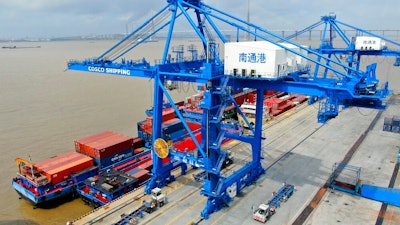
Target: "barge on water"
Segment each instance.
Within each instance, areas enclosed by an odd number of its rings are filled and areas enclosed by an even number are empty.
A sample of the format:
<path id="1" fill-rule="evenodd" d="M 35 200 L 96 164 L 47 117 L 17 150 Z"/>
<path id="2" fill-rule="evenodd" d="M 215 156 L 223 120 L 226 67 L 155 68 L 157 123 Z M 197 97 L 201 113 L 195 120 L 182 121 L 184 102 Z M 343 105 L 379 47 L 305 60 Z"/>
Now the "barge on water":
<path id="1" fill-rule="evenodd" d="M 17 157 L 16 161 L 18 168 L 17 176 L 12 181 L 12 186 L 22 198 L 26 199 L 36 207 L 40 207 L 63 197 L 70 199 L 75 197 L 77 192 L 77 187 L 88 178 L 97 176 L 105 168 L 115 165 L 125 160 L 130 160 L 134 157 L 136 153 L 143 151 L 144 141 L 139 138 L 132 138 L 109 131 L 105 131 L 100 133 L 79 139 L 75 143 L 76 151 L 63 154 L 43 161 L 38 163 L 34 163 Z M 143 163 L 149 161 L 150 156 L 142 158 L 135 158 L 136 162 L 143 159 Z"/>
<path id="2" fill-rule="evenodd" d="M 16 177 L 12 181 L 12 185 L 13 187 L 21 197 L 27 200 L 35 206 L 42 206 L 45 204 L 64 197 L 74 197 L 75 191 L 75 185 L 92 176 L 98 173 L 98 168 L 94 164 L 93 158 L 74 152 L 70 152 L 62 155 L 51 158 L 38 163 L 33 163 L 17 157 L 16 162 L 18 166 L 18 172 Z"/>
<path id="3" fill-rule="evenodd" d="M 97 176 L 91 177 L 85 180 L 78 188 L 78 192 L 81 197 L 84 201 L 90 205 L 95 208 L 104 205 L 113 200 L 133 190 L 138 186 L 139 179 L 122 172 L 110 169 L 105 172 Z"/>

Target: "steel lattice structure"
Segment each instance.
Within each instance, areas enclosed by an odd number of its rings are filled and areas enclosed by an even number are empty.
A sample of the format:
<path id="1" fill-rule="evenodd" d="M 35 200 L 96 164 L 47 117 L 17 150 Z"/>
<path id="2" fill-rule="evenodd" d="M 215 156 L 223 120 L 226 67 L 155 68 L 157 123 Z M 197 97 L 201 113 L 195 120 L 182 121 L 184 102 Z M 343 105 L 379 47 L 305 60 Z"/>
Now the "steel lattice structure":
<path id="1" fill-rule="evenodd" d="M 243 187 L 255 181 L 265 172 L 261 165 L 262 115 L 262 107 L 256 108 L 256 122 L 254 128 L 249 124 L 252 133 L 248 135 L 239 135 L 221 129 L 222 113 L 226 107 L 227 102 L 233 102 L 239 108 L 230 94 L 232 90 L 240 90 L 250 88 L 257 90 L 256 105 L 263 105 L 263 90 L 275 90 L 294 93 L 301 93 L 327 100 L 320 110 L 319 119 L 322 123 L 338 114 L 337 105 L 342 104 L 349 106 L 353 105 L 380 108 L 384 106 L 382 101 L 389 93 L 387 84 L 382 90 L 378 89 L 378 81 L 375 75 L 375 66 L 371 65 L 365 72 L 360 70 L 357 58 L 367 52 L 356 51 L 349 38 L 344 38 L 349 48 L 334 49 L 332 42 L 325 42 L 316 50 L 291 41 L 291 37 L 285 38 L 256 25 L 231 15 L 204 3 L 200 0 L 167 0 L 166 6 L 118 43 L 97 58 L 81 61 L 69 61 L 68 69 L 125 76 L 129 76 L 154 79 L 153 134 L 153 143 L 157 141 L 157 146 L 163 146 L 158 141 L 161 136 L 162 110 L 165 97 L 170 103 L 174 103 L 165 85 L 166 81 L 183 81 L 197 83 L 205 86 L 204 100 L 200 106 L 203 110 L 202 123 L 202 142 L 198 142 L 176 106 L 171 104 L 197 146 L 198 155 L 182 153 L 162 147 L 154 148 L 152 177 L 146 188 L 146 193 L 155 187 L 162 187 L 175 178 L 171 175 L 172 164 L 163 165 L 159 150 L 175 161 L 181 162 L 206 171 L 206 175 L 201 193 L 209 198 L 201 216 L 207 219 L 213 211 L 214 212 L 226 205 L 232 199 L 227 193 L 227 188 L 235 188 L 238 194 Z M 219 45 L 229 42 L 228 35 L 220 29 L 221 24 L 232 27 L 237 31 L 235 41 L 239 42 L 243 34 L 252 37 L 254 41 L 266 41 L 306 59 L 314 69 L 313 73 L 311 66 L 288 74 L 280 79 L 268 79 L 257 76 L 238 76 L 224 73 L 224 63 L 219 54 Z M 182 57 L 183 49 L 176 49 L 172 52 L 179 54 L 173 62 L 170 56 L 175 23 L 179 19 L 185 20 L 202 43 L 204 54 L 199 58 L 191 48 L 192 56 L 190 60 L 186 60 Z M 221 167 L 228 154 L 220 148 L 224 136 L 251 144 L 252 160 L 227 177 L 221 173 Z M 129 52 L 135 54 L 136 47 L 144 43 L 161 30 L 167 30 L 167 35 L 160 63 L 152 65 L 144 59 L 135 61 L 122 58 Z M 338 23 L 333 16 L 326 16 L 318 23 L 303 30 L 303 32 L 325 23 L 324 39 L 328 35 L 333 39 L 332 32 Z M 344 63 L 333 55 L 345 54 L 354 59 Z M 386 50 L 372 53 L 399 56 L 399 52 Z M 282 43 L 288 43 L 297 47 L 300 51 L 293 50 Z M 339 27 L 336 32 L 342 36 Z"/>

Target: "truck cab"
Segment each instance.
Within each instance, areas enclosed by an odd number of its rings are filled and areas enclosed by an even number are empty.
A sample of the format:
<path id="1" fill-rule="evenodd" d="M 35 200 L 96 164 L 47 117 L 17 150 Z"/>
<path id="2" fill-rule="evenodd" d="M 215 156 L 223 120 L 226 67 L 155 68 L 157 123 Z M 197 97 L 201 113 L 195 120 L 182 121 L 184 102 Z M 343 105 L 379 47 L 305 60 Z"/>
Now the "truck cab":
<path id="1" fill-rule="evenodd" d="M 157 206 L 158 207 L 162 207 L 166 202 L 166 198 L 162 193 L 160 188 L 153 188 L 151 192 L 152 200 L 156 202 Z"/>
<path id="2" fill-rule="evenodd" d="M 265 222 L 275 213 L 275 207 L 267 204 L 260 204 L 258 208 L 258 209 L 253 212 L 253 219 L 264 223 Z"/>

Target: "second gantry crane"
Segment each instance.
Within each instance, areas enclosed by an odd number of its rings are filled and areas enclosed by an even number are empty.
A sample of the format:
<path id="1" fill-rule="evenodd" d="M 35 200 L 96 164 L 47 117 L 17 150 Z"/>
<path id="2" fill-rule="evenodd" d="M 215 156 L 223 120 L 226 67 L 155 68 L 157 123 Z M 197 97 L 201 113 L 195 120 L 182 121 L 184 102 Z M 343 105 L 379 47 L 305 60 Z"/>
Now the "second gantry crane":
<path id="1" fill-rule="evenodd" d="M 263 106 L 263 90 L 274 90 L 297 93 L 302 93 L 323 98 L 329 97 L 330 101 L 341 103 L 345 102 L 349 105 L 353 102 L 362 103 L 370 107 L 378 108 L 382 107 L 382 100 L 388 93 L 387 85 L 379 91 L 377 79 L 371 75 L 371 69 L 364 72 L 355 67 L 331 58 L 321 51 L 303 46 L 273 33 L 263 28 L 231 15 L 204 3 L 200 0 L 167 0 L 166 6 L 122 40 L 98 57 L 88 60 L 68 62 L 68 69 L 116 75 L 150 78 L 154 80 L 154 91 L 152 151 L 153 161 L 152 177 L 146 188 L 146 193 L 155 187 L 162 187 L 175 178 L 171 174 L 171 167 L 162 163 L 162 159 L 167 157 L 203 170 L 207 173 L 200 193 L 207 197 L 207 203 L 200 215 L 206 219 L 213 213 L 229 203 L 232 197 L 227 190 L 239 193 L 243 187 L 255 181 L 265 172 L 261 165 L 262 118 L 263 114 L 263 107 L 256 107 L 255 126 L 248 125 L 252 133 L 244 135 L 233 133 L 221 128 L 222 115 L 228 103 L 235 104 L 239 112 L 243 115 L 231 94 L 234 91 L 250 88 L 255 89 L 257 94 L 256 105 Z M 240 39 L 244 34 L 255 39 L 247 44 L 273 45 L 276 50 L 280 49 L 294 56 L 293 61 L 284 63 L 270 76 L 255 70 L 240 69 L 232 65 L 228 68 L 227 59 L 227 47 L 230 42 L 241 43 Z M 201 142 L 197 141 L 174 102 L 168 91 L 170 82 L 184 82 L 200 83 L 205 86 L 203 102 L 198 106 L 203 109 L 201 135 Z M 162 110 L 164 98 L 168 100 L 197 147 L 197 154 L 176 151 L 161 138 Z M 223 174 L 221 169 L 228 153 L 220 148 L 224 136 L 250 144 L 252 153 L 251 160 L 230 175 Z M 189 60 L 183 57 L 183 48 L 172 49 L 171 45 L 178 19 L 183 19 L 201 41 L 204 54 L 200 57 L 192 50 L 192 56 Z M 137 54 L 141 52 L 135 52 L 136 47 L 144 43 L 157 33 L 166 28 L 167 34 L 161 60 L 153 65 Z M 230 56 L 243 63 L 266 63 L 265 52 L 248 49 L 248 51 L 232 52 Z M 311 66 L 301 65 L 300 61 L 322 68 L 335 76 L 312 76 Z M 227 26 L 235 28 L 235 34 L 228 34 L 222 31 Z M 221 60 L 219 48 L 221 44 L 225 47 L 225 60 Z M 139 60 L 124 59 L 128 52 L 138 56 Z M 177 58 L 171 58 L 171 52 L 176 52 Z M 370 92 L 359 91 L 366 86 Z"/>
<path id="2" fill-rule="evenodd" d="M 315 79 L 323 78 L 325 80 L 331 76 L 338 76 L 333 79 L 340 83 L 346 84 L 350 82 L 357 83 L 354 87 L 355 94 L 360 95 L 375 95 L 378 82 L 376 75 L 377 63 L 366 65 L 366 69 L 364 73 L 357 73 L 363 65 L 363 59 L 367 56 L 394 57 L 395 59 L 393 66 L 397 67 L 400 66 L 400 50 L 399 52 L 400 43 L 391 40 L 382 36 L 361 28 L 356 27 L 338 20 L 335 13 L 330 13 L 321 17 L 321 20 L 309 26 L 286 37 L 286 39 L 294 39 L 306 33 L 311 37 L 312 31 L 319 31 L 321 42 L 317 48 L 310 48 L 331 60 L 317 56 L 317 60 L 330 65 L 332 60 L 343 66 L 337 67 L 348 75 L 342 76 L 332 73 L 327 69 L 316 64 L 315 68 L 311 76 Z M 320 102 L 318 120 L 322 122 L 334 117 L 338 114 L 338 105 L 360 105 L 366 108 L 370 103 L 358 98 L 348 99 L 339 99 L 333 96 L 326 96 L 325 100 Z M 397 48 L 396 51 L 388 47 Z M 373 107 L 377 106 L 372 104 Z"/>

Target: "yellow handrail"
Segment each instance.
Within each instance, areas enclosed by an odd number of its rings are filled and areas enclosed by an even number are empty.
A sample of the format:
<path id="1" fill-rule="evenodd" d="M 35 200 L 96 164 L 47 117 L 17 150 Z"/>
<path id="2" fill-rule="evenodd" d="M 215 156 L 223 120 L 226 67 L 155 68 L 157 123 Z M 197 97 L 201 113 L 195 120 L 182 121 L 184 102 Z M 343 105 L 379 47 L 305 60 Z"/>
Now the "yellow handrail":
<path id="1" fill-rule="evenodd" d="M 21 163 L 23 167 L 23 165 L 27 165 L 31 167 L 31 170 L 33 170 L 32 165 L 33 167 L 33 163 L 27 160 L 20 158 L 16 158 L 15 161 L 18 167 L 20 175 L 21 173 Z"/>

